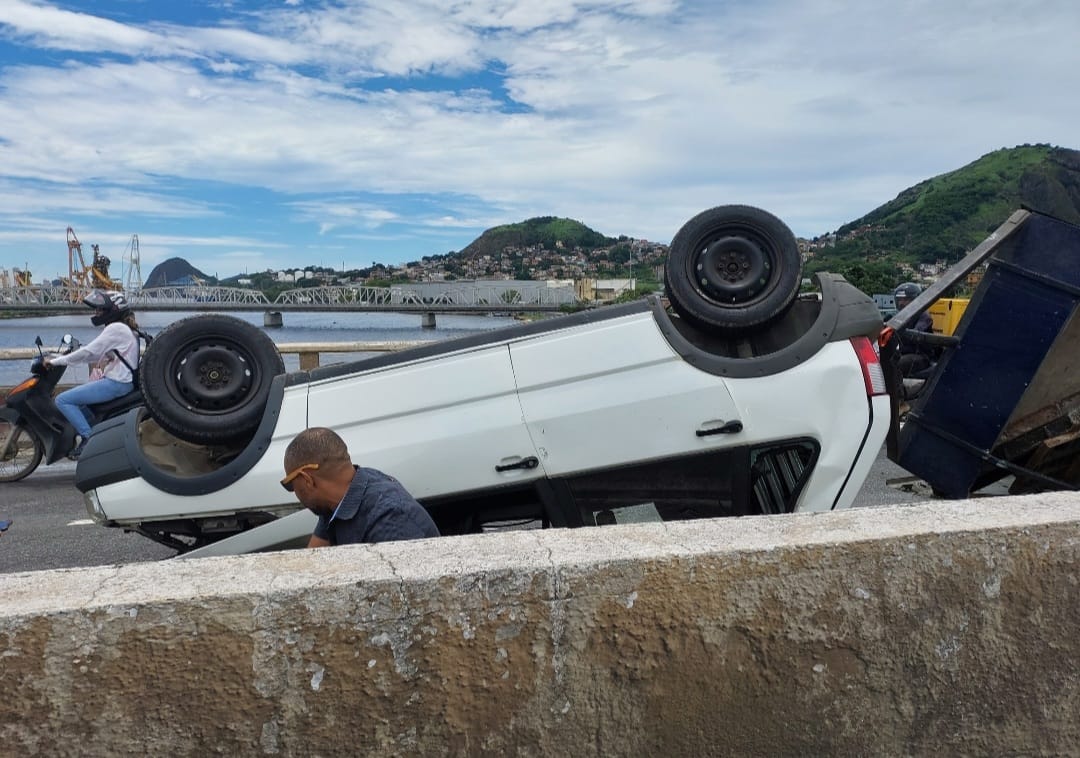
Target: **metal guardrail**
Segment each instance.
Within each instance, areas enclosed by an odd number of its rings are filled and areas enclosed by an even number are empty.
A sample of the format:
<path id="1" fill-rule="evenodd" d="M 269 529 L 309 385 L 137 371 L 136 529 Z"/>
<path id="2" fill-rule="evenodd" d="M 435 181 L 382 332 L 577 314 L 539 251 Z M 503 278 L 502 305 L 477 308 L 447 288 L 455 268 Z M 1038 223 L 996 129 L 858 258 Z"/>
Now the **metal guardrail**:
<path id="1" fill-rule="evenodd" d="M 320 356 L 325 353 L 378 352 L 396 352 L 429 344 L 434 341 L 415 340 L 417 341 L 366 341 L 344 342 L 294 343 L 285 343 L 277 345 L 278 351 L 283 354 L 299 354 L 300 370 L 308 370 L 320 366 Z M 37 348 L 0 348 L 0 360 L 30 360 L 39 354 Z"/>

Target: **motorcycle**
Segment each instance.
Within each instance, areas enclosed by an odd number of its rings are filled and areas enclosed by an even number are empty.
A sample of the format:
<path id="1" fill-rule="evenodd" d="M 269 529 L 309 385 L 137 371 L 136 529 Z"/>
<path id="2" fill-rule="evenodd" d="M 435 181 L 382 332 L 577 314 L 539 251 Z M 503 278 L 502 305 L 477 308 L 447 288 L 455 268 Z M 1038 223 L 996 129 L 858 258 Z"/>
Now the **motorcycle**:
<path id="1" fill-rule="evenodd" d="M 35 341 L 39 355 L 33 358 L 30 369 L 31 376 L 10 390 L 0 407 L 0 482 L 20 481 L 34 471 L 43 460 L 49 465 L 67 456 L 76 446 L 76 431 L 57 408 L 53 399 L 56 387 L 65 372 L 66 366 L 45 365 L 42 339 L 38 337 Z M 89 408 L 97 422 L 125 412 L 144 403 L 141 392 L 136 389 L 123 396 Z M 64 335 L 57 353 L 66 354 L 78 348 L 80 343 L 70 335 Z"/>

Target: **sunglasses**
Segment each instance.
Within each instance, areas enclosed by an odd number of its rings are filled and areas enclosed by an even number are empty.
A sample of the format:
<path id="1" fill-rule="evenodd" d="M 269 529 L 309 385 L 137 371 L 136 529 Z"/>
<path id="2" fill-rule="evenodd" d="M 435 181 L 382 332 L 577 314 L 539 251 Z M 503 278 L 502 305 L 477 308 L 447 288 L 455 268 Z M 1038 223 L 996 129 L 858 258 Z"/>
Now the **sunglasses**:
<path id="1" fill-rule="evenodd" d="M 302 473 L 306 470 L 317 470 L 320 464 L 314 463 L 308 463 L 300 466 L 287 474 L 280 482 L 281 486 L 288 492 L 292 493 L 294 489 L 293 481 Z"/>

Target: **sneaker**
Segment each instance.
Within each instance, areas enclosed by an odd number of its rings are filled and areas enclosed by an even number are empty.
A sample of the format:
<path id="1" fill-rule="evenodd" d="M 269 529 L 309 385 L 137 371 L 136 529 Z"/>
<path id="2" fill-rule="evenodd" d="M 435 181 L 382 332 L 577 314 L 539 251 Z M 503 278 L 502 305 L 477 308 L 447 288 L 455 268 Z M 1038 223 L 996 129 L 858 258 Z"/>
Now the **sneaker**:
<path id="1" fill-rule="evenodd" d="M 80 457 L 86 446 L 87 441 L 83 438 L 76 447 L 71 450 L 67 455 L 67 458 L 71 460 L 78 460 Z"/>

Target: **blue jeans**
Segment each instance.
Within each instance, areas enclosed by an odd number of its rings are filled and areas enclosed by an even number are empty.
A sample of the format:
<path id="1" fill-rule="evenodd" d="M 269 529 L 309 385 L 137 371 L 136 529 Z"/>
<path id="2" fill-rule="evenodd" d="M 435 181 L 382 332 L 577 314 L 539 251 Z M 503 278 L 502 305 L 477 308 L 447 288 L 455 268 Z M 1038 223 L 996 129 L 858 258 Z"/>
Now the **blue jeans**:
<path id="1" fill-rule="evenodd" d="M 87 406 L 105 402 L 132 392 L 133 384 L 120 382 L 109 378 L 100 378 L 75 387 L 65 391 L 56 396 L 55 403 L 58 409 L 74 428 L 77 434 L 84 440 L 91 435 L 91 422 L 95 418 L 87 411 Z"/>

